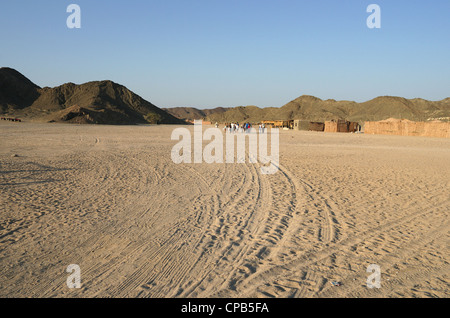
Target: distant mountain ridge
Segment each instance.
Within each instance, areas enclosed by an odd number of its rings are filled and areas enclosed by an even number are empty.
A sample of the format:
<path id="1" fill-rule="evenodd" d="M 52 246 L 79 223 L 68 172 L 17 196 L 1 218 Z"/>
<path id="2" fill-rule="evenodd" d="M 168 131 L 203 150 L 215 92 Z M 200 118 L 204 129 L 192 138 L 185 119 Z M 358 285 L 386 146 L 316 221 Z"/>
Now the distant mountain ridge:
<path id="1" fill-rule="evenodd" d="M 264 120 L 284 120 L 297 119 L 313 121 L 322 121 L 334 119 L 345 119 L 358 122 L 383 120 L 392 117 L 417 121 L 424 121 L 439 118 L 450 119 L 450 97 L 439 101 L 429 101 L 421 98 L 407 99 L 401 97 L 381 96 L 365 102 L 326 100 L 307 95 L 300 96 L 281 107 L 271 107 L 261 108 L 256 106 L 220 107 L 212 109 L 198 109 L 193 107 L 159 108 L 135 94 L 124 86 L 108 80 L 90 82 L 78 85 L 73 83 L 67 83 L 53 88 L 47 87 L 41 88 L 17 71 L 10 68 L 0 68 L 0 113 L 13 115 L 41 121 L 98 124 L 143 124 L 148 123 L 171 124 L 186 124 L 186 120 L 202 119 L 207 121 L 223 123 L 228 122 L 250 122 L 254 123 Z"/>
<path id="2" fill-rule="evenodd" d="M 90 82 L 79 85 L 72 83 L 68 83 L 52 88 L 48 87 L 40 88 L 16 70 L 9 68 L 0 68 L 0 112 L 5 113 L 11 113 L 33 119 L 52 122 L 66 122 L 96 124 L 142 124 L 149 123 L 172 124 L 184 124 L 185 122 L 162 110 L 121 85 L 108 80 Z"/>
<path id="3" fill-rule="evenodd" d="M 338 101 L 331 99 L 325 100 L 312 96 L 304 95 L 295 99 L 279 108 L 275 107 L 260 108 L 256 106 L 241 106 L 230 108 L 223 108 L 219 111 L 209 110 L 209 113 L 195 108 L 167 108 L 166 110 L 176 117 L 189 120 L 198 119 L 202 119 L 213 122 L 258 122 L 262 120 L 285 120 L 300 119 L 314 121 L 322 121 L 336 119 L 345 119 L 353 121 L 375 121 L 382 120 L 393 117 L 419 121 L 424 121 L 436 118 L 441 118 L 450 117 L 450 97 L 440 101 L 430 101 L 418 98 L 412 99 L 406 99 L 401 97 L 385 96 L 381 96 L 362 103 L 358 103 L 354 101 Z"/>
<path id="4" fill-rule="evenodd" d="M 212 109 L 199 109 L 191 107 L 177 107 L 175 108 L 163 108 L 163 110 L 169 113 L 178 118 L 185 120 L 190 120 L 206 118 L 211 115 L 216 114 L 220 114 L 225 112 L 230 108 L 219 107 Z"/>

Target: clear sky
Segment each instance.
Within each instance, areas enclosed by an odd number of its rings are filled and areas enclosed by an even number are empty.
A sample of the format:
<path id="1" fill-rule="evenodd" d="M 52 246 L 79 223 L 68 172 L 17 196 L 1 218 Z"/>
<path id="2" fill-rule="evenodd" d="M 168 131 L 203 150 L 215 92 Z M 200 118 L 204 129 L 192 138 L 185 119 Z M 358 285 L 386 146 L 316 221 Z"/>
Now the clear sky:
<path id="1" fill-rule="evenodd" d="M 0 8 L 0 65 L 15 68 L 40 86 L 57 86 L 67 82 L 80 84 L 88 81 L 109 79 L 126 86 L 139 95 L 160 107 L 190 106 L 204 108 L 250 105 L 278 107 L 302 95 L 313 95 L 323 99 L 366 101 L 381 95 L 388 95 L 439 100 L 450 96 L 450 0 L 421 1 L 413 0 L 207 0 L 39 0 L 1 1 Z M 81 29 L 68 29 L 66 7 L 73 2 L 81 7 Z M 381 7 L 381 29 L 369 29 L 365 23 L 369 15 L 366 11 L 368 5 L 374 3 Z"/>

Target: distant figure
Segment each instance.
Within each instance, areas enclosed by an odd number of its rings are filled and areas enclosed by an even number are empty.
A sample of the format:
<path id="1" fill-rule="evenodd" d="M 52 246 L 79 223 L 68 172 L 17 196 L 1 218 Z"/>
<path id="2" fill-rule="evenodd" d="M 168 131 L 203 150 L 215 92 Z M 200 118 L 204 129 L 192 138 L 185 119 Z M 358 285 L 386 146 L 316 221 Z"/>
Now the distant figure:
<path id="1" fill-rule="evenodd" d="M 219 126 L 217 122 L 215 124 L 215 128 L 218 128 Z"/>

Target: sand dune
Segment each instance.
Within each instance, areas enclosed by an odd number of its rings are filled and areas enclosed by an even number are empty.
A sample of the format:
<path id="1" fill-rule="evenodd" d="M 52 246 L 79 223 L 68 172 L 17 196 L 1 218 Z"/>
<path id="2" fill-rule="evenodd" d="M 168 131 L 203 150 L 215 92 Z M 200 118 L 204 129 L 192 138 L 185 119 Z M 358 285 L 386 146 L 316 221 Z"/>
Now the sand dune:
<path id="1" fill-rule="evenodd" d="M 450 143 L 449 139 L 285 131 L 280 131 L 280 171 L 273 175 L 262 175 L 257 164 L 174 164 L 169 153 L 175 142 L 170 140 L 172 126 L 92 126 L 49 124 L 18 124 L 1 122 L 0 162 L 0 297 L 450 297 L 449 234 Z M 78 264 L 81 270 L 82 289 L 69 289 L 66 285 L 68 264 Z M 368 289 L 366 267 L 371 264 L 379 264 L 382 273 L 381 288 Z M 333 281 L 341 281 L 342 287 L 331 286 Z"/>

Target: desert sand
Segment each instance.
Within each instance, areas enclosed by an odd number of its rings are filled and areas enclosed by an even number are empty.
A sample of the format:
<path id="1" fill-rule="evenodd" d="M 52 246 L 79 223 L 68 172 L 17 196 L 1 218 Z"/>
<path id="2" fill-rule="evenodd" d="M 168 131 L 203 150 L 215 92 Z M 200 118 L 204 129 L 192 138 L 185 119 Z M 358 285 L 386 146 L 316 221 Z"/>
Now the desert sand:
<path id="1" fill-rule="evenodd" d="M 280 171 L 272 175 L 262 175 L 258 164 L 174 164 L 169 153 L 176 142 L 169 139 L 174 126 L 101 126 L 0 122 L 0 297 L 264 297 L 450 297 L 449 237 L 450 190 L 450 139 L 293 131 L 280 131 Z M 68 289 L 66 267 L 75 263 L 81 268 L 81 289 Z M 381 270 L 381 288 L 367 288 L 367 266 L 377 263 Z M 333 281 L 341 282 L 342 286 L 332 286 Z"/>

